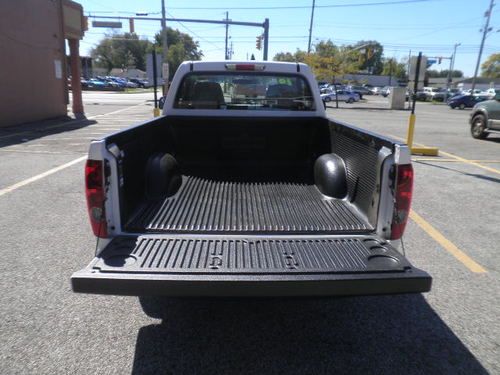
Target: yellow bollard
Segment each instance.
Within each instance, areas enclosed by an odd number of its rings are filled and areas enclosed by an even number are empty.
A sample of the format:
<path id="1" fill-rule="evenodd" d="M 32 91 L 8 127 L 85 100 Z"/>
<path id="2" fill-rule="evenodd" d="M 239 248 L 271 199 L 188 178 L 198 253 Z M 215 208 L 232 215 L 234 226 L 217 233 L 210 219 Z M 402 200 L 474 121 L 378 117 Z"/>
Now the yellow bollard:
<path id="1" fill-rule="evenodd" d="M 416 114 L 412 113 L 409 118 L 409 121 L 407 137 L 407 144 L 410 149 L 412 154 L 415 155 L 415 154 L 431 156 L 438 156 L 439 152 L 437 147 L 413 147 L 414 133 L 416 118 Z"/>
<path id="2" fill-rule="evenodd" d="M 407 144 L 410 149 L 411 149 L 413 144 L 414 130 L 416 118 L 416 115 L 412 113 L 409 118 L 409 124 L 407 136 Z"/>
<path id="3" fill-rule="evenodd" d="M 158 108 L 154 108 L 153 112 L 153 116 L 155 117 L 159 117 L 160 115 L 160 109 Z"/>

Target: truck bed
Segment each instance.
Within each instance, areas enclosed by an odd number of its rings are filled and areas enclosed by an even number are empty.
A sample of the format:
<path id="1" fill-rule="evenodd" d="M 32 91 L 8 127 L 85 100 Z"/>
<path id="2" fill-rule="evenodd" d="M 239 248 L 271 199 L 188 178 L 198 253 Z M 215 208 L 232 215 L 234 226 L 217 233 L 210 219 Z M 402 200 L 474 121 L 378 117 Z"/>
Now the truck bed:
<path id="1" fill-rule="evenodd" d="M 370 232 L 374 229 L 350 201 L 325 197 L 314 184 L 291 182 L 231 182 L 191 176 L 183 176 L 181 188 L 175 195 L 158 200 L 143 203 L 126 226 L 127 232 L 144 233 L 183 232 L 196 231 L 197 233 L 258 232 L 287 233 L 321 233 L 332 234 L 341 232 L 345 234 L 357 234 Z"/>

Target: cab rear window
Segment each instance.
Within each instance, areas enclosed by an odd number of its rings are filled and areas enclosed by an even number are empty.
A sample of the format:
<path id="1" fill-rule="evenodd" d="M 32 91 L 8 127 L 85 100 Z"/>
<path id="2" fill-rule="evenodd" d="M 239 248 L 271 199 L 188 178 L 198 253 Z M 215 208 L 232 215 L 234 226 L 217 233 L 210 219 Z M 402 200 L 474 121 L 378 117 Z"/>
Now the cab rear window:
<path id="1" fill-rule="evenodd" d="M 310 88 L 306 81 L 303 77 L 294 75 L 286 75 L 254 73 L 236 73 L 232 72 L 218 73 L 190 73 L 184 78 L 176 95 L 174 108 L 189 109 L 250 110 L 278 110 L 311 111 L 315 110 L 314 103 Z"/>

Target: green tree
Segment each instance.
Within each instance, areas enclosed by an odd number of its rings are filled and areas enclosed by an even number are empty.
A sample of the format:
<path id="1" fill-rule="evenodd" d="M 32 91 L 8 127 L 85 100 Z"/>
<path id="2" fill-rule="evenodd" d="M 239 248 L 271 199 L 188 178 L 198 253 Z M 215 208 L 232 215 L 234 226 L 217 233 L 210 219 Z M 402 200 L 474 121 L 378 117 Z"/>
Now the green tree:
<path id="1" fill-rule="evenodd" d="M 295 53 L 287 52 L 280 52 L 275 55 L 273 59 L 274 61 L 289 62 L 304 62 L 306 57 L 307 53 L 304 51 L 297 49 Z"/>
<path id="2" fill-rule="evenodd" d="M 500 53 L 496 53 L 491 55 L 486 59 L 481 66 L 481 76 L 488 78 L 500 78 Z"/>
<path id="3" fill-rule="evenodd" d="M 203 57 L 203 53 L 199 48 L 199 43 L 193 39 L 190 35 L 183 33 L 178 30 L 167 27 L 167 31 L 168 53 L 167 58 L 169 65 L 169 79 L 172 78 L 180 64 L 184 61 L 199 60 Z M 162 36 L 162 32 L 155 34 L 155 39 L 158 53 L 162 53 L 162 44 L 163 40 Z"/>
<path id="4" fill-rule="evenodd" d="M 295 61 L 307 63 L 311 68 L 317 79 L 332 81 L 337 76 L 349 73 L 354 73 L 363 70 L 367 70 L 373 74 L 380 74 L 383 69 L 383 63 L 382 59 L 383 53 L 383 48 L 381 44 L 375 41 L 360 41 L 353 45 L 343 46 L 337 46 L 331 40 L 321 41 L 313 46 L 313 52 L 309 53 L 298 49 L 294 54 L 287 52 L 280 52 L 273 57 L 275 61 Z"/>
<path id="5" fill-rule="evenodd" d="M 314 53 L 320 56 L 321 57 L 332 57 L 338 54 L 339 52 L 339 48 L 330 40 L 326 40 L 328 41 L 321 41 L 318 43 L 314 45 Z"/>
<path id="6" fill-rule="evenodd" d="M 402 62 L 398 62 L 395 58 L 384 58 L 383 61 L 383 68 L 381 74 L 384 75 L 391 75 L 400 79 L 407 79 L 406 64 Z"/>
<path id="7" fill-rule="evenodd" d="M 105 68 L 109 71 L 113 68 L 124 68 L 135 67 L 144 71 L 146 67 L 145 59 L 146 51 L 150 48 L 151 44 L 148 40 L 141 39 L 134 33 L 125 33 L 123 34 L 106 35 L 99 43 L 96 47 L 91 50 L 91 55 L 96 66 Z"/>

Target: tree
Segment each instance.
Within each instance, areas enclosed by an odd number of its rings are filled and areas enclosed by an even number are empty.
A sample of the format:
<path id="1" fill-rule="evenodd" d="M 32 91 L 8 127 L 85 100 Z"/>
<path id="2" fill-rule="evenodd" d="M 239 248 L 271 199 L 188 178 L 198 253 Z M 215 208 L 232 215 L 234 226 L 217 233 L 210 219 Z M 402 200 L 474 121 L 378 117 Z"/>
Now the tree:
<path id="1" fill-rule="evenodd" d="M 500 78 L 500 53 L 491 54 L 481 66 L 481 75 L 482 77 L 491 78 Z"/>
<path id="2" fill-rule="evenodd" d="M 134 33 L 119 34 L 108 35 L 90 52 L 93 58 L 96 66 L 105 68 L 109 71 L 113 68 L 126 68 L 135 67 L 142 70 L 146 70 L 146 54 L 152 50 L 153 44 L 147 40 L 141 39 Z M 178 30 L 167 28 L 168 52 L 169 74 L 171 78 L 181 63 L 186 60 L 200 60 L 203 55 L 199 48 L 198 42 L 194 41 L 190 35 L 183 33 Z M 162 33 L 157 33 L 155 36 L 156 51 L 162 55 Z"/>
<path id="3" fill-rule="evenodd" d="M 339 49 L 336 45 L 335 46 L 331 40 L 326 40 L 328 41 L 321 41 L 318 43 L 314 45 L 314 52 L 321 57 L 332 57 L 338 54 L 339 53 Z"/>
<path id="4" fill-rule="evenodd" d="M 184 61 L 195 60 L 199 60 L 203 57 L 203 53 L 199 48 L 199 43 L 193 39 L 190 35 L 183 33 L 178 30 L 167 27 L 168 54 L 167 58 L 169 65 L 169 79 L 172 78 L 180 64 Z M 157 52 L 163 54 L 162 45 L 163 40 L 162 36 L 162 32 L 155 34 L 155 39 L 157 47 Z"/>
<path id="5" fill-rule="evenodd" d="M 383 64 L 382 75 L 390 75 L 398 78 L 403 80 L 407 78 L 406 68 L 406 64 L 402 62 L 398 62 L 395 58 L 384 58 L 383 60 Z"/>
<path id="6" fill-rule="evenodd" d="M 310 66 L 317 79 L 332 81 L 337 76 L 350 73 L 355 73 L 361 70 L 366 70 L 373 74 L 380 74 L 383 69 L 382 54 L 383 56 L 383 48 L 381 44 L 375 41 L 360 41 L 353 45 L 345 46 L 337 46 L 330 40 L 325 41 L 321 41 L 313 46 L 313 51 L 308 54 L 304 51 L 298 49 L 294 54 L 287 52 L 280 52 L 274 56 L 274 61 L 280 61 L 305 62 Z"/>
<path id="7" fill-rule="evenodd" d="M 122 34 L 106 35 L 104 39 L 100 41 L 98 45 L 91 50 L 91 55 L 96 66 L 105 68 L 109 71 L 113 68 L 124 68 L 135 67 L 142 70 L 146 69 L 145 59 L 146 51 L 150 48 L 151 44 L 148 40 L 141 39 L 134 33 L 126 33 Z"/>
<path id="8" fill-rule="evenodd" d="M 289 62 L 303 62 L 305 61 L 305 57 L 307 54 L 306 52 L 301 50 L 297 49 L 295 53 L 293 54 L 289 52 L 280 52 L 275 55 L 273 59 L 274 61 Z"/>

